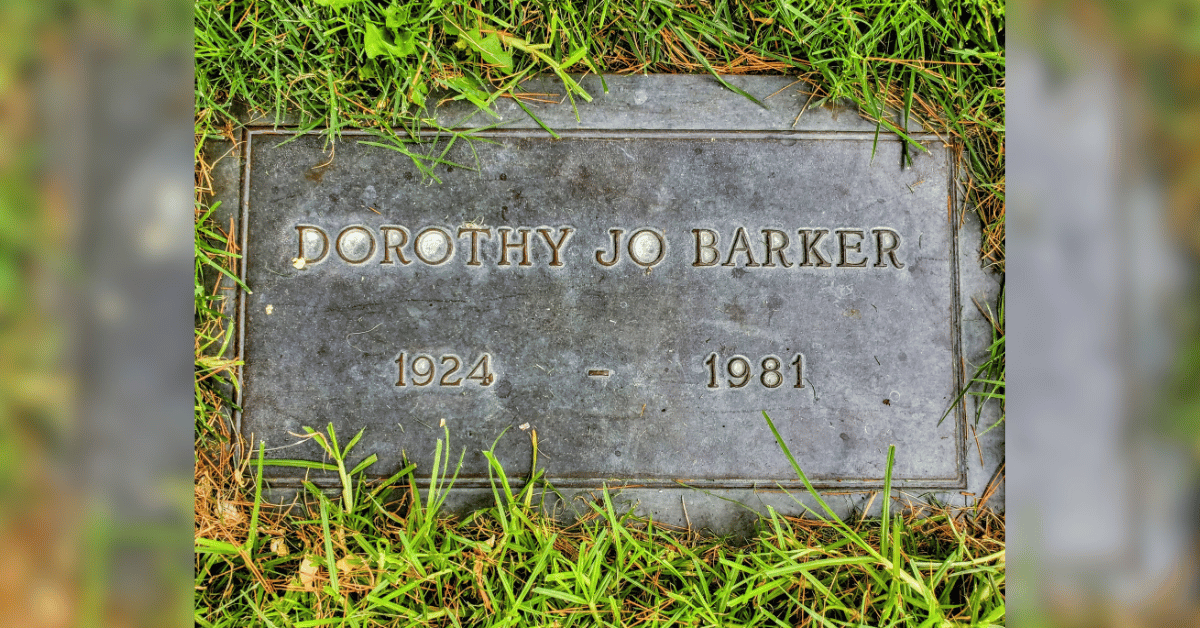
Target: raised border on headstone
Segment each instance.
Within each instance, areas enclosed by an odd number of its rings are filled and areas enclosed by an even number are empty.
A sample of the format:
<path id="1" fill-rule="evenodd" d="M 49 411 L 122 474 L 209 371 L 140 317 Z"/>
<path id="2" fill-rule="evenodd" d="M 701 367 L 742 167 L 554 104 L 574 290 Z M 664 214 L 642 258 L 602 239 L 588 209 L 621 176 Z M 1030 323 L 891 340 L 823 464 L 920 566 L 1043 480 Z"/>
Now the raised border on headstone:
<path id="1" fill-rule="evenodd" d="M 739 144 L 796 142 L 800 144 L 832 141 L 875 145 L 875 155 L 867 164 L 899 164 L 901 141 L 885 132 L 876 133 L 875 125 L 850 112 L 820 108 L 806 111 L 797 119 L 809 96 L 798 89 L 785 89 L 765 101 L 772 107 L 766 110 L 724 89 L 706 77 L 607 77 L 609 94 L 603 94 L 594 77 L 585 83 L 596 97 L 595 103 L 580 106 L 578 123 L 569 104 L 528 104 L 535 114 L 564 139 L 551 142 L 545 132 L 511 101 L 498 101 L 496 111 L 501 117 L 501 130 L 487 131 L 492 137 L 553 145 L 593 139 L 611 144 L 613 139 L 688 141 L 716 140 L 731 146 Z M 937 138 L 923 134 L 913 136 L 942 155 L 940 195 L 946 211 L 940 215 L 946 231 L 941 259 L 954 283 L 947 292 L 949 303 L 939 316 L 944 319 L 950 362 L 943 372 L 959 386 L 962 378 L 959 319 L 963 310 L 958 293 L 960 260 L 970 258 L 958 250 L 960 239 L 956 222 L 947 219 L 956 203 L 952 156 Z M 677 481 L 717 489 L 743 489 L 779 485 L 796 487 L 796 480 L 777 473 L 770 477 L 706 478 L 687 473 L 663 474 L 651 478 L 631 476 L 622 477 L 620 472 L 599 474 L 583 479 L 554 475 L 556 460 L 541 458 L 553 484 L 562 487 L 592 487 L 600 485 L 677 486 Z M 945 421 L 954 443 L 951 471 L 932 477 L 900 472 L 897 484 L 908 488 L 946 490 L 972 488 L 978 482 L 969 482 L 965 422 L 961 409 Z M 251 126 L 245 136 L 246 164 L 242 212 L 254 211 L 260 204 L 250 205 L 256 140 L 260 144 L 293 131 Z M 510 472 L 525 472 L 528 465 L 528 437 L 514 429 L 506 437 L 514 445 L 508 450 L 497 449 Z M 881 476 L 852 478 L 820 473 L 818 468 L 814 478 L 818 487 L 863 490 L 879 487 Z M 730 78 L 761 98 L 789 83 L 776 77 Z M 481 113 L 466 121 L 469 109 L 454 103 L 439 109 L 438 118 L 444 123 L 458 119 L 460 128 L 469 128 L 483 122 Z M 745 460 L 752 465 L 756 458 L 774 457 L 779 469 L 790 471 L 772 440 L 750 439 L 762 449 Z M 811 459 L 803 455 L 803 433 L 785 433 L 802 465 L 811 470 Z M 346 164 L 351 159 L 353 132 L 338 145 L 334 163 Z M 542 427 L 543 456 L 553 455 L 553 430 Z M 888 439 L 883 439 L 871 453 L 877 468 L 882 469 Z M 329 159 L 320 142 L 314 143 L 321 158 L 311 163 L 303 162 L 305 172 Z M 601 232 L 587 233 L 586 253 L 599 248 Z M 459 480 L 458 487 L 487 485 L 486 475 Z M 544 223 L 533 217 L 523 222 L 512 221 L 513 234 L 521 227 L 536 228 Z M 250 233 L 242 223 L 243 252 L 254 254 Z M 338 426 L 343 438 L 349 438 L 358 428 L 352 420 Z M 880 410 L 893 410 L 892 390 L 879 399 Z M 515 416 L 507 424 L 538 423 L 537 417 Z M 898 467 L 915 452 L 902 446 L 898 456 Z M 766 431 L 760 415 L 755 424 L 744 425 L 747 431 Z M 687 241 L 676 241 L 680 235 L 671 233 L 670 248 L 686 248 Z M 325 417 L 314 416 L 306 424 L 320 429 L 327 421 Z M 717 231 L 726 239 L 737 231 L 732 223 Z M 240 319 L 240 347 L 245 347 L 246 320 Z M 437 424 L 431 424 L 429 443 L 442 434 Z M 786 425 L 788 417 L 772 412 L 777 424 Z M 267 447 L 282 447 L 290 444 L 271 438 Z M 405 447 L 419 463 L 420 447 Z M 284 450 L 288 457 L 301 457 L 298 447 Z M 837 437 L 843 441 L 852 435 L 839 426 Z M 467 428 L 450 417 L 450 424 L 457 432 Z M 293 482 L 277 475 L 275 485 L 286 486 Z M 480 222 L 497 228 L 505 223 L 485 219 Z M 464 444 L 452 431 L 455 452 Z M 242 425 L 244 433 L 261 437 L 259 432 Z M 380 452 L 360 446 L 360 455 Z M 651 269 L 666 277 L 667 266 Z M 748 270 L 743 267 L 728 270 L 725 275 Z M 938 416 L 925 416 L 926 421 L 936 424 Z M 302 139 L 286 146 L 303 147 Z M 451 220 L 445 225 L 456 226 L 462 221 Z M 554 91 L 552 79 L 544 91 Z M 364 184 L 346 182 L 363 190 Z M 364 443 L 374 438 L 370 429 Z M 319 484 L 328 483 L 328 479 L 316 478 Z M 918 152 L 916 160 L 928 157 Z M 582 238 L 581 230 L 571 237 Z M 759 407 L 747 411 L 756 415 Z M 372 260 L 379 262 L 379 251 Z M 247 353 L 248 363 L 255 358 Z M 489 446 L 494 434 L 487 436 Z M 248 257 L 251 269 L 255 261 Z M 846 311 L 863 310 L 851 307 Z"/>

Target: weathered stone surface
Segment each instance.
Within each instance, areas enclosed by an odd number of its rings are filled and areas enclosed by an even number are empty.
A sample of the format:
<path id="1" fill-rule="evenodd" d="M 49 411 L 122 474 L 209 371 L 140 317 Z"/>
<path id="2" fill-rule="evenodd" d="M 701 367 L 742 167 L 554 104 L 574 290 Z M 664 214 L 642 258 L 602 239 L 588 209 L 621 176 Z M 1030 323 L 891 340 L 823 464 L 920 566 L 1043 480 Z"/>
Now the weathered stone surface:
<path id="1" fill-rule="evenodd" d="M 697 95 L 696 84 L 610 78 L 611 98 L 602 95 L 574 126 L 559 105 L 534 108 L 541 119 L 555 121 L 562 139 L 551 139 L 510 103 L 496 108 L 507 124 L 476 141 L 407 147 L 441 161 L 424 160 L 437 182 L 400 152 L 363 143 L 377 138 L 350 134 L 337 144 L 332 160 L 323 137 L 263 129 L 249 132 L 242 230 L 247 284 L 241 315 L 243 375 L 241 430 L 274 448 L 292 445 L 304 426 L 322 428 L 331 421 L 344 440 L 366 428 L 354 459 L 377 454 L 379 475 L 396 471 L 405 455 L 427 476 L 437 441 L 449 427 L 455 461 L 465 447 L 459 486 L 486 483 L 489 469 L 481 451 L 492 447 L 509 472 L 527 472 L 536 429 L 539 464 L 556 486 L 630 485 L 748 487 L 797 481 L 760 413 L 769 412 L 811 479 L 825 487 L 879 486 L 889 444 L 897 444 L 896 483 L 926 489 L 967 488 L 966 425 L 958 412 L 938 424 L 960 386 L 959 235 L 948 215 L 953 173 L 949 150 L 929 136 L 903 168 L 900 142 L 851 115 L 812 110 L 797 131 L 789 126 L 806 95 L 780 94 L 799 103 L 770 112 L 719 88 Z M 286 457 L 321 458 L 313 442 L 286 449 Z M 299 478 L 293 469 L 276 468 L 276 479 Z M 669 106 L 688 99 L 701 104 L 689 109 Z"/>

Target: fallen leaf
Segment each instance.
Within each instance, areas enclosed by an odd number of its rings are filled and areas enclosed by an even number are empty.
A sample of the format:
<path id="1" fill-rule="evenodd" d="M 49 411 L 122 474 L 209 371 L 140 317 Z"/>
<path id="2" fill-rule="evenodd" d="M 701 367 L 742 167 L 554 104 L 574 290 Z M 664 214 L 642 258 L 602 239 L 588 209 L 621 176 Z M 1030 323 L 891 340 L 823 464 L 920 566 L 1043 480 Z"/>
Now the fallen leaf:
<path id="1" fill-rule="evenodd" d="M 238 524 L 244 522 L 244 516 L 236 504 L 228 501 L 219 501 L 217 510 L 220 518 L 223 522 L 230 524 Z"/>
<path id="2" fill-rule="evenodd" d="M 194 490 L 197 500 L 207 498 L 213 491 L 212 484 L 207 474 L 202 476 L 196 481 Z"/>
<path id="3" fill-rule="evenodd" d="M 313 560 L 311 556 L 305 556 L 300 565 L 299 570 L 299 576 L 300 582 L 305 591 L 316 591 L 315 581 L 318 571 L 317 563 Z"/>
<path id="4" fill-rule="evenodd" d="M 358 569 L 364 568 L 366 564 L 364 560 L 356 555 L 352 554 L 349 554 L 337 561 L 336 568 L 341 572 L 351 572 Z"/>

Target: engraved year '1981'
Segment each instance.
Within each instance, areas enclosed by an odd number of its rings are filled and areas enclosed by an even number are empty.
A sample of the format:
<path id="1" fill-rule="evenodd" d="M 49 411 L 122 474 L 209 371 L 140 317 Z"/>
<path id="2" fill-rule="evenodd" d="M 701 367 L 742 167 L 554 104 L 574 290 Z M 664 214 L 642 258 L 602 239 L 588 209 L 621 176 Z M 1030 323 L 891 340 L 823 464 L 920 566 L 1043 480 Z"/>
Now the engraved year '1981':
<path id="1" fill-rule="evenodd" d="M 440 363 L 445 369 L 436 385 L 444 387 L 459 387 L 466 381 L 477 381 L 480 386 L 485 387 L 490 386 L 495 380 L 495 376 L 490 369 L 490 354 L 483 353 L 465 377 L 457 375 L 464 363 L 457 355 L 449 354 L 440 356 Z M 429 355 L 421 354 L 412 357 L 410 363 L 406 354 L 402 352 L 395 361 L 398 366 L 398 378 L 394 386 L 407 387 L 411 379 L 412 386 L 423 387 L 431 385 L 437 377 L 437 369 L 435 359 Z M 406 374 L 412 376 L 406 380 Z"/>
<path id="2" fill-rule="evenodd" d="M 725 370 L 732 379 L 725 380 L 728 388 L 742 388 L 748 385 L 753 375 L 749 360 L 743 356 L 735 355 L 726 362 Z M 760 383 L 767 388 L 778 388 L 788 379 L 781 370 L 782 362 L 777 356 L 769 355 L 762 358 L 761 363 L 762 372 L 759 376 Z M 711 353 L 703 363 L 708 366 L 709 376 L 707 388 L 712 389 L 722 388 L 718 381 L 718 367 L 719 357 L 717 353 Z M 795 381 L 793 388 L 804 388 L 804 355 L 798 352 L 789 364 L 794 367 Z"/>

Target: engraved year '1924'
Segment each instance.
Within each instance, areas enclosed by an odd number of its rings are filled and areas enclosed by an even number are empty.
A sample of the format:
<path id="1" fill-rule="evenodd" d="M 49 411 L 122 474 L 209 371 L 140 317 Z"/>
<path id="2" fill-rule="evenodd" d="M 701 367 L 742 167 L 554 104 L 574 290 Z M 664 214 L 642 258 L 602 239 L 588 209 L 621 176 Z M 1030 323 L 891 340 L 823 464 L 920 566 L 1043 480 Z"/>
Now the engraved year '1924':
<path id="1" fill-rule="evenodd" d="M 409 356 L 402 352 L 395 361 L 398 366 L 398 378 L 394 386 L 405 387 L 411 382 L 412 386 L 423 387 L 428 386 L 437 379 L 437 385 L 444 387 L 455 387 L 463 385 L 464 381 L 476 381 L 482 387 L 490 386 L 495 380 L 495 376 L 490 369 L 490 355 L 486 353 L 482 354 L 465 377 L 457 375 L 465 363 L 456 355 L 452 354 L 441 355 L 437 363 L 431 355 L 420 354 L 412 357 L 410 362 Z M 442 364 L 443 370 L 440 378 L 437 378 L 438 363 Z"/>
<path id="2" fill-rule="evenodd" d="M 748 359 L 736 354 L 725 363 L 725 370 L 731 379 L 725 379 L 728 388 L 742 388 L 748 385 L 753 377 L 752 368 Z M 792 373 L 785 375 L 782 371 L 783 364 L 779 358 L 769 354 L 761 359 L 761 372 L 758 378 L 762 386 L 773 389 L 782 386 Z M 718 389 L 722 387 L 718 380 L 718 367 L 719 357 L 717 353 L 711 353 L 703 363 L 708 367 L 709 377 L 707 388 Z M 798 352 L 790 363 L 794 368 L 795 383 L 792 388 L 804 388 L 804 355 Z"/>

